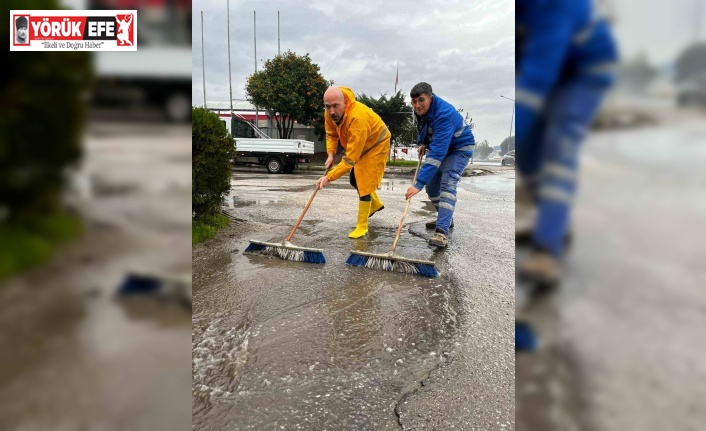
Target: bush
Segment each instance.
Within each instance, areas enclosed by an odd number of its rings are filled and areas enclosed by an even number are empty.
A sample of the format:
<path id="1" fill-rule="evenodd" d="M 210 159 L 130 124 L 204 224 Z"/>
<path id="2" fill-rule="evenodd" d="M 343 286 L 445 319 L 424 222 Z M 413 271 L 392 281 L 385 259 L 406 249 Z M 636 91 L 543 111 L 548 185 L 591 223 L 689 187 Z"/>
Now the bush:
<path id="1" fill-rule="evenodd" d="M 194 218 L 203 220 L 220 212 L 220 208 L 225 194 L 230 191 L 231 161 L 235 156 L 234 143 L 217 114 L 210 112 L 204 108 L 192 108 L 192 211 Z"/>
<path id="2" fill-rule="evenodd" d="M 87 110 L 88 92 L 92 84 L 91 56 L 89 52 L 7 52 L 3 66 L 6 77 L 0 87 L 0 105 L 6 108 L 0 118 L 0 279 L 48 261 L 57 247 L 78 235 L 81 229 L 80 221 L 64 212 L 62 194 L 65 185 L 67 168 L 79 163 L 82 153 L 82 136 Z M 58 0 L 10 0 L 7 9 L 60 9 Z M 13 21 L 9 19 L 0 23 L 0 35 L 5 40 L 11 40 Z"/>
<path id="3" fill-rule="evenodd" d="M 66 214 L 56 213 L 36 217 L 32 220 L 26 220 L 21 224 L 13 227 L 0 223 L 0 281 L 13 274 L 47 262 L 51 257 L 56 247 L 70 240 L 81 233 L 81 222 L 76 218 Z"/>
<path id="4" fill-rule="evenodd" d="M 0 91 L 0 104 L 6 108 L 0 118 L 0 222 L 12 222 L 23 219 L 27 214 L 43 214 L 60 209 L 62 203 L 60 197 L 65 182 L 64 173 L 66 167 L 79 162 L 82 152 L 81 137 L 86 111 L 86 96 L 91 84 L 90 52 L 11 52 L 7 51 L 3 68 L 6 76 Z M 14 0 L 9 2 L 10 9 L 58 9 L 58 2 L 54 0 L 34 0 L 30 2 Z M 11 40 L 11 20 L 4 20 L 0 27 L 3 40 Z"/>

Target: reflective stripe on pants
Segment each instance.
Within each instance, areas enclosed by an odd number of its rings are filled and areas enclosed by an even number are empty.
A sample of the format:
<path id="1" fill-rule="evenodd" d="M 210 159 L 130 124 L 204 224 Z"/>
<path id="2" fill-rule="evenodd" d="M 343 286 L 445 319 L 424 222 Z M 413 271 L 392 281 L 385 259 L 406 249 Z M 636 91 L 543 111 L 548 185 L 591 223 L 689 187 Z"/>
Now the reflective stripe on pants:
<path id="1" fill-rule="evenodd" d="M 444 158 L 439 169 L 426 186 L 426 192 L 438 212 L 436 224 L 436 228 L 441 230 L 448 235 L 455 208 L 457 197 L 457 185 L 461 177 L 471 158 L 471 154 L 455 153 L 451 153 Z"/>

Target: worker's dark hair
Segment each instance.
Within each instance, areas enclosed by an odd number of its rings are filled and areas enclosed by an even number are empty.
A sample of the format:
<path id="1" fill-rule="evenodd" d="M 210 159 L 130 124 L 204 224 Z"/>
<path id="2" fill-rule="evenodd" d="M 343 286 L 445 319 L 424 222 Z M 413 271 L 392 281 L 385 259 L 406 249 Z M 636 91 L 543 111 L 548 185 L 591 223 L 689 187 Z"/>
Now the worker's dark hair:
<path id="1" fill-rule="evenodd" d="M 410 96 L 413 98 L 418 98 L 421 94 L 425 94 L 431 96 L 433 92 L 432 89 L 431 85 L 425 82 L 420 82 L 413 87 L 410 92 Z"/>

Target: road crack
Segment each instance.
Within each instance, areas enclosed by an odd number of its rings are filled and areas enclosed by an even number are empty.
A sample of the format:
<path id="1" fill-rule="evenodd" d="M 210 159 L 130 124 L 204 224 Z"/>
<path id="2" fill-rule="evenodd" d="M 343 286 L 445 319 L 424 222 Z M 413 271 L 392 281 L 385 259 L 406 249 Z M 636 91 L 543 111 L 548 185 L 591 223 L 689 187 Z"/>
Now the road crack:
<path id="1" fill-rule="evenodd" d="M 405 392 L 402 395 L 395 405 L 394 410 L 399 430 L 405 430 L 401 410 L 402 405 L 406 403 L 408 399 L 412 397 L 424 387 L 426 386 L 427 380 L 431 377 L 432 373 L 438 370 L 443 366 L 448 366 L 451 362 L 449 359 L 451 356 L 445 353 L 436 363 L 432 368 L 422 373 L 420 378 L 418 378 L 412 386 Z"/>

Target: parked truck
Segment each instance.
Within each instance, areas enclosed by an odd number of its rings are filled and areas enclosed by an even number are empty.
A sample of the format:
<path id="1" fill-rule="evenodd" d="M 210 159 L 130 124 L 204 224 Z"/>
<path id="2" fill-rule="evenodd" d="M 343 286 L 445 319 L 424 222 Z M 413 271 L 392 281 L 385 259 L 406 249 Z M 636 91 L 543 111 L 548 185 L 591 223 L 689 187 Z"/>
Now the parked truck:
<path id="1" fill-rule="evenodd" d="M 292 173 L 300 163 L 308 163 L 310 156 L 314 154 L 314 142 L 300 139 L 272 139 L 254 125 L 238 114 L 220 113 L 219 117 L 226 129 L 233 137 L 237 156 L 234 163 L 241 165 L 264 165 L 270 173 Z"/>
<path id="2" fill-rule="evenodd" d="M 126 10 L 137 10 L 137 51 L 127 52 L 98 51 L 93 53 L 95 83 L 91 96 L 92 107 L 106 108 L 115 113 L 131 113 L 134 108 L 159 110 L 164 119 L 174 122 L 188 122 L 191 118 L 192 59 L 191 48 L 191 0 L 61 0 L 61 5 L 67 9 Z"/>

